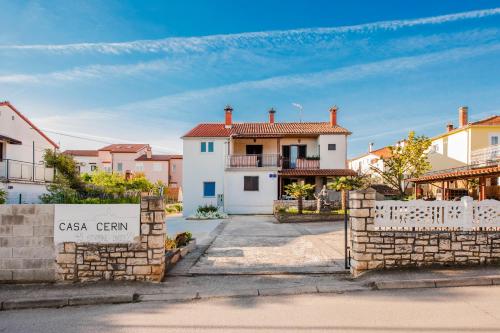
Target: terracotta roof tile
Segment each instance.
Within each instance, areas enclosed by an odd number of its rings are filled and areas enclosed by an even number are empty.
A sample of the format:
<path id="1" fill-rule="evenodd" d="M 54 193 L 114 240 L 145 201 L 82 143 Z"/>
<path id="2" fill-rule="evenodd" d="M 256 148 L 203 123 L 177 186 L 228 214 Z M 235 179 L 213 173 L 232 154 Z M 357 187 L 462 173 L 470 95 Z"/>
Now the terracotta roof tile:
<path id="1" fill-rule="evenodd" d="M 432 174 L 424 175 L 418 178 L 407 179 L 407 181 L 419 183 L 424 182 L 440 181 L 471 177 L 491 175 L 500 176 L 500 166 L 489 166 L 491 167 L 473 168 L 464 169 L 462 168 L 457 168 L 454 170 L 446 170 L 434 172 Z"/>
<path id="2" fill-rule="evenodd" d="M 496 115 L 474 122 L 472 122 L 471 125 L 488 125 L 499 126 L 500 124 L 500 116 Z"/>
<path id="3" fill-rule="evenodd" d="M 284 169 L 280 171 L 279 170 L 279 174 L 285 176 L 356 176 L 357 174 L 356 172 L 350 169 Z"/>
<path id="4" fill-rule="evenodd" d="M 78 156 L 97 157 L 98 155 L 98 151 L 96 150 L 65 150 L 62 154 L 74 156 Z"/>
<path id="5" fill-rule="evenodd" d="M 374 154 L 382 158 L 388 158 L 392 156 L 392 154 L 391 150 L 389 146 L 385 147 L 375 150 L 372 151 L 371 154 Z"/>
<path id="6" fill-rule="evenodd" d="M 226 128 L 224 124 L 220 123 L 208 124 L 199 124 L 183 136 L 186 137 L 249 137 L 262 136 L 260 137 L 270 136 L 274 137 L 296 135 L 309 135 L 332 134 L 351 134 L 348 130 L 342 127 L 338 126 L 331 127 L 328 122 L 306 122 L 304 123 L 233 123 L 232 128 Z"/>
<path id="7" fill-rule="evenodd" d="M 144 154 L 134 160 L 139 161 L 169 161 L 172 159 L 181 159 L 184 157 L 181 155 L 151 155 L 151 158 L 147 158 L 147 156 L 148 155 Z"/>
<path id="8" fill-rule="evenodd" d="M 101 151 L 109 151 L 113 153 L 135 153 L 139 151 L 144 148 L 148 147 L 150 145 L 146 144 L 132 144 L 124 143 L 122 144 L 112 144 L 102 148 L 98 150 Z"/>

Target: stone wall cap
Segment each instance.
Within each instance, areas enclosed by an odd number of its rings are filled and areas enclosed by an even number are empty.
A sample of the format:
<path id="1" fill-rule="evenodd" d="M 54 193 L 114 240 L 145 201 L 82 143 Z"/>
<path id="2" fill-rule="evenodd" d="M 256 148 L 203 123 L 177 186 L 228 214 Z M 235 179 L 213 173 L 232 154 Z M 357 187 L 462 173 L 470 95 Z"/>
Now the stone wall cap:
<path id="1" fill-rule="evenodd" d="M 370 187 L 369 188 L 361 190 L 355 190 L 349 192 L 351 193 L 376 193 L 376 190 Z"/>

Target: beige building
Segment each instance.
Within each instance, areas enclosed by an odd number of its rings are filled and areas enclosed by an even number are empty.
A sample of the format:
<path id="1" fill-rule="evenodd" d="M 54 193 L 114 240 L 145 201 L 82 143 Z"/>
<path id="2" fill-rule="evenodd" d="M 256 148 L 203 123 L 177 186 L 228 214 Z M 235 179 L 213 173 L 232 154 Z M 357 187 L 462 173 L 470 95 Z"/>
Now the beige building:
<path id="1" fill-rule="evenodd" d="M 499 182 L 500 170 L 499 166 L 500 156 L 500 116 L 496 115 L 474 122 L 468 122 L 468 107 L 460 107 L 458 114 L 458 128 L 451 123 L 446 126 L 446 132 L 432 138 L 432 143 L 428 153 L 428 157 L 432 167 L 431 172 L 412 181 L 419 185 L 418 196 L 434 197 L 438 199 L 453 199 L 468 195 L 481 199 L 493 198 L 500 199 Z"/>

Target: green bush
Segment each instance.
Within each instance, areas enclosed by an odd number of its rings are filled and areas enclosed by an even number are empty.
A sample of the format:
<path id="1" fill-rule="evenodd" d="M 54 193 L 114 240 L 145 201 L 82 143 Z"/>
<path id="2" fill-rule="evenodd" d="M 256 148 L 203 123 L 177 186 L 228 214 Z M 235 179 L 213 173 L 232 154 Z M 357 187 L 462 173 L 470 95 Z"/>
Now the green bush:
<path id="1" fill-rule="evenodd" d="M 7 199 L 7 192 L 5 190 L 1 189 L 0 190 L 0 204 L 5 204 Z"/>
<path id="2" fill-rule="evenodd" d="M 168 237 L 166 237 L 165 242 L 165 250 L 172 250 L 178 247 L 175 240 Z"/>
<path id="3" fill-rule="evenodd" d="M 197 213 L 202 214 L 210 213 L 214 213 L 218 212 L 218 207 L 217 207 L 213 205 L 202 205 L 204 206 L 199 206 L 197 209 Z"/>
<path id="4" fill-rule="evenodd" d="M 189 232 L 184 232 L 177 234 L 175 238 L 175 242 L 178 248 L 181 247 L 186 246 L 192 239 L 192 234 Z"/>

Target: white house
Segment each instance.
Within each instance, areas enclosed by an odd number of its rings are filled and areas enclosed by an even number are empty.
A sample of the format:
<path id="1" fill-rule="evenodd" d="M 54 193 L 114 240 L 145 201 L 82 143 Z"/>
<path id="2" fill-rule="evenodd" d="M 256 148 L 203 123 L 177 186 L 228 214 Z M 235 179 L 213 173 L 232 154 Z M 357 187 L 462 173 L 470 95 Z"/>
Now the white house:
<path id="1" fill-rule="evenodd" d="M 384 147 L 379 149 L 373 150 L 373 143 L 370 142 L 368 152 L 364 154 L 349 160 L 349 168 L 359 173 L 365 175 L 371 175 L 375 177 L 374 173 L 373 168 L 376 168 L 380 170 L 384 170 L 384 163 L 383 159 L 391 157 L 391 150 L 389 146 Z"/>
<path id="2" fill-rule="evenodd" d="M 43 154 L 46 149 L 56 150 L 59 146 L 47 136 L 11 104 L 7 102 L 0 102 L 0 188 L 6 190 L 8 194 L 7 203 L 35 203 L 39 201 L 39 195 L 46 192 L 46 185 L 53 180 L 54 170 L 50 168 L 45 167 L 43 161 Z"/>
<path id="3" fill-rule="evenodd" d="M 216 205 L 231 214 L 271 214 L 273 207 L 273 201 L 284 196 L 284 186 L 294 182 L 314 183 L 319 191 L 330 177 L 356 174 L 347 168 L 347 137 L 352 133 L 337 124 L 337 108 L 331 108 L 329 122 L 307 122 L 283 123 L 275 122 L 275 110 L 269 110 L 269 121 L 261 123 L 233 123 L 232 118 L 233 109 L 228 106 L 225 110 L 225 123 L 207 123 L 199 124 L 183 136 L 183 193 L 184 215 L 192 215 L 200 205 Z"/>

